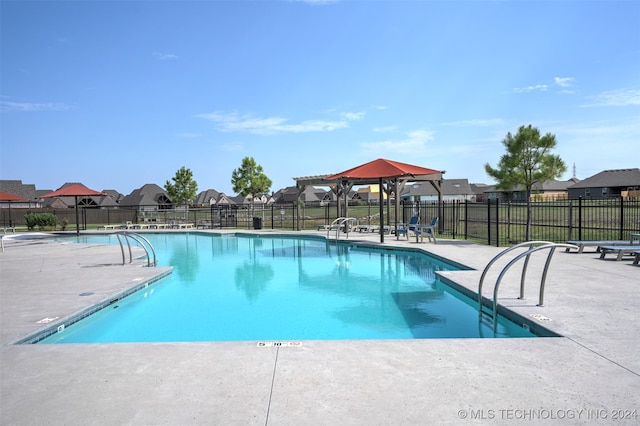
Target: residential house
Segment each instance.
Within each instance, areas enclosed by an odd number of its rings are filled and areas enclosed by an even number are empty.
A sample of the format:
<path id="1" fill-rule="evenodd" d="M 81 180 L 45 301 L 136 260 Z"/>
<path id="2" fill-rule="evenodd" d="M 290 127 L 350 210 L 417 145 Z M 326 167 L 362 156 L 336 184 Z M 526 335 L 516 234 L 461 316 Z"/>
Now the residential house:
<path id="1" fill-rule="evenodd" d="M 124 198 L 124 194 L 121 193 L 116 190 L 110 189 L 106 190 L 101 191 L 107 194 L 114 200 L 116 204 L 119 204 L 122 199 Z"/>
<path id="2" fill-rule="evenodd" d="M 155 212 L 161 210 L 173 209 L 174 206 L 166 191 L 162 188 L 155 184 L 145 184 L 140 188 L 133 191 L 128 195 L 123 198 L 120 202 L 120 206 L 124 207 L 133 208 L 141 212 Z"/>
<path id="3" fill-rule="evenodd" d="M 565 181 L 551 180 L 534 183 L 531 190 L 531 201 L 544 201 L 564 199 L 568 199 L 568 188 L 574 185 L 578 180 L 574 178 Z M 493 200 L 497 199 L 502 202 L 526 202 L 526 191 L 523 185 L 519 185 L 510 190 L 499 189 L 494 186 L 490 186 L 485 190 L 486 198 Z"/>
<path id="4" fill-rule="evenodd" d="M 483 183 L 471 183 L 470 186 L 471 189 L 474 194 L 474 201 L 478 202 L 482 202 L 486 201 L 487 197 L 487 193 L 495 190 L 495 186 L 488 185 Z"/>
<path id="5" fill-rule="evenodd" d="M 475 194 L 470 185 L 467 179 L 443 179 L 441 187 L 442 189 L 442 201 L 464 201 L 469 200 L 471 201 L 475 199 Z M 420 182 L 412 185 L 408 184 L 401 195 L 401 200 L 405 201 L 438 201 L 438 191 L 428 182 Z"/>
<path id="6" fill-rule="evenodd" d="M 11 208 L 34 208 L 41 207 L 41 200 L 39 196 L 52 191 L 50 190 L 36 190 L 35 184 L 23 184 L 21 180 L 0 180 L 0 191 L 20 196 L 29 200 L 24 202 L 16 201 L 11 202 Z M 9 203 L 0 203 L 3 207 Z"/>
<path id="7" fill-rule="evenodd" d="M 630 168 L 628 169 L 623 169 L 605 170 L 581 181 L 573 185 L 568 188 L 568 195 L 570 199 L 576 199 L 581 197 L 585 199 L 598 199 L 618 197 L 640 197 L 640 168 Z"/>
<path id="8" fill-rule="evenodd" d="M 213 189 L 209 189 L 199 193 L 196 197 L 195 201 L 193 203 L 195 207 L 209 207 L 217 204 L 219 198 L 221 193 Z"/>
<path id="9" fill-rule="evenodd" d="M 329 191 L 309 185 L 310 186 L 306 186 L 299 199 L 306 204 L 318 204 L 335 201 L 336 197 L 334 192 L 329 190 Z M 292 204 L 298 200 L 298 188 L 295 186 L 289 186 L 276 191 L 273 195 L 274 202 L 277 204 Z"/>

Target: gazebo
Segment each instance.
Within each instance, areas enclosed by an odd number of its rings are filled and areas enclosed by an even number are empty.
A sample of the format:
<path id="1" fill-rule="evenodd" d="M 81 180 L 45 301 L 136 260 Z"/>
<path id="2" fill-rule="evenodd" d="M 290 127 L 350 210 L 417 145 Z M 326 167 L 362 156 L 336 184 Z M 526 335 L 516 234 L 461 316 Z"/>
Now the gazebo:
<path id="1" fill-rule="evenodd" d="M 73 184 L 64 186 L 57 190 L 40 196 L 40 198 L 71 197 L 74 197 L 74 202 L 76 225 L 76 235 L 80 235 L 78 206 L 78 197 L 103 196 L 109 196 L 109 194 L 93 190 L 80 184 Z"/>
<path id="2" fill-rule="evenodd" d="M 441 179 L 445 172 L 423 167 L 380 158 L 333 175 L 325 175 L 295 178 L 299 196 L 308 185 L 328 186 L 336 193 L 338 200 L 344 197 L 344 215 L 347 216 L 347 203 L 346 196 L 354 185 L 370 185 L 375 184 L 379 185 L 380 201 L 380 242 L 384 242 L 384 222 L 383 193 L 387 194 L 387 208 L 389 212 L 389 196 L 393 191 L 396 195 L 395 200 L 395 221 L 397 222 L 397 212 L 399 208 L 399 191 L 402 191 L 408 182 L 428 182 L 438 191 L 438 200 L 442 201 Z M 340 200 L 337 208 L 340 212 Z M 297 228 L 300 230 L 300 223 Z"/>

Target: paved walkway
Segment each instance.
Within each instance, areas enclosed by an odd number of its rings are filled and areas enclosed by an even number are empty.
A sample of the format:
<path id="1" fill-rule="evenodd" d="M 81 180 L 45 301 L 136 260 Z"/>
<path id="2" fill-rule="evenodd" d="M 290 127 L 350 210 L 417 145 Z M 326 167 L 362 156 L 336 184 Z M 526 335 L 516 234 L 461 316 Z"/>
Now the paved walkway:
<path id="1" fill-rule="evenodd" d="M 107 297 L 162 274 L 167 269 L 122 265 L 119 250 L 93 245 L 80 245 L 5 240 L 5 252 L 0 254 L 0 360 L 1 364 L 0 425 L 62 424 L 167 424 L 282 425 L 319 424 L 361 425 L 418 424 L 640 424 L 640 268 L 627 261 L 600 260 L 595 253 L 556 253 L 549 272 L 544 307 L 537 307 L 539 272 L 543 257 L 533 259 L 524 300 L 517 300 L 519 272 L 513 271 L 506 275 L 500 291 L 500 304 L 565 337 L 552 338 L 514 339 L 451 339 L 368 341 L 304 341 L 299 347 L 258 347 L 256 342 L 119 344 L 19 345 L 14 342 L 44 326 L 36 321 L 75 314 Z M 407 242 L 388 237 L 385 245 L 421 249 L 477 269 L 472 271 L 446 272 L 445 278 L 475 293 L 481 270 L 501 249 L 451 240 L 438 240 L 438 244 Z M 355 233 L 348 237 L 379 245 L 377 235 Z M 490 297 L 499 267 L 488 276 L 484 295 Z"/>

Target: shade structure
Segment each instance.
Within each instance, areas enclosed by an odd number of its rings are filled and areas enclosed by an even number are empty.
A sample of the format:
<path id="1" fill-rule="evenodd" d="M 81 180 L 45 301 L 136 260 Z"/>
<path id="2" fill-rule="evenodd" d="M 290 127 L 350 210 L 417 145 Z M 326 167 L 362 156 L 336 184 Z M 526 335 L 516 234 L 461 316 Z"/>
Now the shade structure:
<path id="1" fill-rule="evenodd" d="M 328 181 L 336 181 L 349 182 L 352 184 L 364 184 L 377 182 L 379 186 L 380 200 L 380 243 L 384 242 L 383 207 L 383 180 L 388 179 L 404 178 L 414 180 L 430 180 L 441 179 L 444 172 L 437 170 L 386 159 L 380 158 L 369 162 L 330 176 L 324 178 Z"/>
<path id="2" fill-rule="evenodd" d="M 11 202 L 14 201 L 28 201 L 28 199 L 17 195 L 5 192 L 0 191 L 0 201 L 4 201 L 8 202 L 9 216 L 9 227 L 13 227 L 11 212 Z"/>
<path id="3" fill-rule="evenodd" d="M 75 200 L 75 204 L 76 226 L 77 235 L 79 235 L 79 226 L 78 203 L 78 197 L 95 196 L 108 196 L 108 194 L 88 188 L 83 185 L 77 184 L 72 184 L 63 187 L 57 190 L 47 194 L 41 196 L 41 198 L 45 198 L 64 197 L 73 196 Z"/>
<path id="4" fill-rule="evenodd" d="M 5 192 L 0 191 L 0 201 L 9 201 L 7 202 L 14 201 L 28 201 L 28 199 L 17 195 Z"/>
<path id="5" fill-rule="evenodd" d="M 367 180 L 383 178 L 415 177 L 442 173 L 441 171 L 386 159 L 379 158 L 375 160 L 327 177 L 324 179 L 329 180 L 348 179 L 357 180 Z"/>

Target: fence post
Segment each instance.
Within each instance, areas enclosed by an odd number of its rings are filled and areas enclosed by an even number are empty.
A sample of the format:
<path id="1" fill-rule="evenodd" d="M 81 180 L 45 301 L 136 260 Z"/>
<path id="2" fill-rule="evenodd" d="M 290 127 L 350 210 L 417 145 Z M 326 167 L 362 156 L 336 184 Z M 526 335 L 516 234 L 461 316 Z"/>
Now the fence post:
<path id="1" fill-rule="evenodd" d="M 580 196 L 578 200 L 578 240 L 582 240 L 582 196 Z"/>
<path id="2" fill-rule="evenodd" d="M 495 213 L 496 219 L 496 247 L 499 247 L 500 243 L 500 238 L 499 225 L 500 221 L 499 216 L 499 199 L 496 199 L 496 215 Z"/>
<path id="3" fill-rule="evenodd" d="M 568 216 L 568 241 L 573 240 L 572 236 L 573 232 L 573 200 L 569 200 L 569 204 L 568 205 L 569 209 Z"/>
<path id="4" fill-rule="evenodd" d="M 487 245 L 491 245 L 491 199 L 488 199 L 487 202 Z"/>
<path id="5" fill-rule="evenodd" d="M 511 205 L 512 205 L 511 201 L 508 201 L 507 206 L 507 237 L 508 241 L 512 241 L 511 232 Z"/>
<path id="6" fill-rule="evenodd" d="M 465 228 L 464 231 L 464 239 L 467 240 L 468 238 L 468 208 L 469 200 L 465 200 L 464 207 L 464 224 Z"/>
<path id="7" fill-rule="evenodd" d="M 621 240 L 626 239 L 623 237 L 624 225 L 624 199 L 621 195 L 620 198 L 620 215 L 619 224 L 620 222 L 619 231 L 620 231 L 619 240 Z"/>

